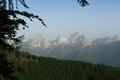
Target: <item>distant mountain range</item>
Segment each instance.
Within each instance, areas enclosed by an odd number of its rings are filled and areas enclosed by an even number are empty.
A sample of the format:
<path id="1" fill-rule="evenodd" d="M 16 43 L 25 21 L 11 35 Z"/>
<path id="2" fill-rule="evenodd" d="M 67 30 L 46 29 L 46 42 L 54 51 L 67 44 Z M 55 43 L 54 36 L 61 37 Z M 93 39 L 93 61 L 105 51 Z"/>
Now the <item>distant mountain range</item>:
<path id="1" fill-rule="evenodd" d="M 47 39 L 40 33 L 38 35 L 37 34 L 35 38 L 27 40 L 28 41 L 23 42 L 21 50 L 22 49 L 23 51 L 27 51 L 31 53 L 32 54 L 39 56 L 50 57 L 54 57 L 60 59 L 78 60 L 87 61 L 85 62 L 100 63 L 110 65 L 116 66 L 120 66 L 120 36 L 115 36 L 107 37 L 91 40 L 90 40 L 86 37 L 78 32 L 77 32 L 75 33 L 74 33 L 69 36 L 67 36 L 63 34 L 59 36 L 58 36 L 56 40 L 50 41 Z"/>

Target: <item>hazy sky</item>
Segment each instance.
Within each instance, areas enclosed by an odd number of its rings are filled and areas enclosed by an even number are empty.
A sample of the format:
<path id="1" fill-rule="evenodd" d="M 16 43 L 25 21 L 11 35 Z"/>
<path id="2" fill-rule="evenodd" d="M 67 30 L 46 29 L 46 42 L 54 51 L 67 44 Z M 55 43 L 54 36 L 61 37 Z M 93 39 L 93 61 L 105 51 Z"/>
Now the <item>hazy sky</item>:
<path id="1" fill-rule="evenodd" d="M 88 0 L 90 4 L 90 6 L 84 7 L 80 7 L 82 6 L 78 5 L 77 0 L 27 0 L 27 3 L 30 8 L 29 10 L 27 9 L 23 9 L 38 15 L 46 22 L 46 23 L 48 27 L 46 28 L 45 28 L 36 20 L 33 22 L 28 21 L 30 28 L 20 32 L 24 33 L 26 38 L 30 38 L 37 34 L 41 32 L 43 34 L 49 39 L 54 39 L 59 35 L 63 33 L 66 34 L 70 34 L 75 32 L 79 32 L 87 36 L 88 37 L 92 38 L 105 36 L 120 35 L 120 0 Z"/>

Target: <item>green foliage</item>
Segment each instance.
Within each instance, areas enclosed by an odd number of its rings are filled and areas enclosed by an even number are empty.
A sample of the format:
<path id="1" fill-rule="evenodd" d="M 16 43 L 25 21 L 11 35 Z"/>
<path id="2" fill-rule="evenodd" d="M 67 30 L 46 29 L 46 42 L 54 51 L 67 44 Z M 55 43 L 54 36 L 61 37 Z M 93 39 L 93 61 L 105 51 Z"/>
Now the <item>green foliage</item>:
<path id="1" fill-rule="evenodd" d="M 120 69 L 118 68 L 111 67 L 103 65 L 95 64 L 93 66 L 93 64 L 77 61 L 72 61 L 60 60 L 49 58 L 37 57 L 33 55 L 31 55 L 27 53 L 22 53 L 24 54 L 18 53 L 20 54 L 16 57 L 21 61 L 20 63 L 22 64 L 17 63 L 17 64 L 19 67 L 18 75 L 20 75 L 20 80 L 120 80 Z M 20 60 L 21 58 L 19 57 L 22 57 L 22 60 Z"/>
<path id="2" fill-rule="evenodd" d="M 59 60 L 51 58 L 38 57 L 30 54 L 26 52 L 22 52 L 15 50 L 10 52 L 4 51 L 4 53 L 6 53 L 8 58 L 4 58 L 6 57 L 0 55 L 0 59 L 2 62 L 0 62 L 0 66 L 2 64 L 3 66 L 4 67 L 0 68 L 0 80 L 6 80 L 5 77 L 2 72 L 5 71 L 4 73 L 6 74 L 8 73 L 16 80 L 120 80 L 120 68 L 117 68 L 104 65 L 96 64 L 92 64 L 79 61 L 60 60 Z M 10 67 L 7 67 L 10 62 L 11 65 L 11 62 L 14 62 L 14 65 Z M 14 71 L 10 72 L 8 72 L 12 70 Z M 3 61 L 4 62 L 6 63 L 3 64 Z M 8 75 L 6 76 L 9 78 Z M 13 80 L 14 79 L 9 79 L 11 80 Z M 0 51 L 2 51 L 1 49 Z"/>

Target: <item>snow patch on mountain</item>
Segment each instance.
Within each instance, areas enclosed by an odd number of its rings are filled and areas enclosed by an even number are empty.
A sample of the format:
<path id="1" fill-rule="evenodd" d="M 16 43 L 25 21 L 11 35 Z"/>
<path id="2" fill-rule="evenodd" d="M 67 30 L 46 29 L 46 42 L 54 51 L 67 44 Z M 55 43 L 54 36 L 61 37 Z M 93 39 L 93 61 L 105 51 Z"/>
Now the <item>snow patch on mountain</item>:
<path id="1" fill-rule="evenodd" d="M 36 35 L 33 39 L 29 39 L 29 40 L 24 42 L 23 45 L 23 47 L 27 45 L 28 46 L 32 48 L 46 49 L 49 48 L 57 46 L 63 46 L 63 47 L 67 45 L 68 46 L 78 45 L 84 47 L 90 46 L 93 45 L 104 44 L 108 44 L 116 41 L 120 41 L 120 36 L 116 36 L 108 37 L 100 38 L 92 40 L 90 40 L 85 36 L 78 32 L 77 32 L 75 33 L 74 33 L 69 36 L 67 36 L 64 34 L 59 35 L 56 40 L 50 41 L 46 38 L 40 33 Z"/>
<path id="2" fill-rule="evenodd" d="M 49 39 L 47 39 L 40 33 L 36 35 L 33 39 L 29 39 L 29 40 L 24 42 L 23 45 L 24 48 L 25 44 L 26 44 L 33 49 L 36 48 L 42 49 L 46 49 L 50 47 L 50 42 L 47 40 Z M 27 46 L 26 45 L 26 47 L 27 47 Z"/>

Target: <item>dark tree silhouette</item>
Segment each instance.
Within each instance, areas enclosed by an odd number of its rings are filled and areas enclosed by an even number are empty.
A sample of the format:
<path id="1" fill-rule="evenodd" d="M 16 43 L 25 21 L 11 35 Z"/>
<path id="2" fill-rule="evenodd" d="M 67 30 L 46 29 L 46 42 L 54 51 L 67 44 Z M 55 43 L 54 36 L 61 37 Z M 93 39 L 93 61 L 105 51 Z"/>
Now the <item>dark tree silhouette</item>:
<path id="1" fill-rule="evenodd" d="M 7 58 L 6 54 L 4 54 L 0 53 L 0 80 L 11 80 L 15 80 L 16 76 L 14 75 L 15 71 L 15 67 L 13 62 L 10 62 Z M 4 79 L 2 79 L 2 78 L 3 78 Z"/>
<path id="2" fill-rule="evenodd" d="M 85 0 L 78 0 L 78 3 L 83 7 L 87 5 L 89 5 L 89 3 Z"/>
<path id="3" fill-rule="evenodd" d="M 18 17 L 19 15 L 29 19 L 32 21 L 33 19 L 37 19 L 42 22 L 43 25 L 46 26 L 42 19 L 38 16 L 31 13 L 29 13 L 25 11 L 20 11 L 17 9 L 18 7 L 17 3 L 20 2 L 24 7 L 28 8 L 28 6 L 26 5 L 24 0 L 16 0 L 16 6 L 13 0 L 0 0 L 0 80 L 12 80 L 16 79 L 16 76 L 14 76 L 15 71 L 14 67 L 15 68 L 14 64 L 13 62 L 9 62 L 8 58 L 7 60 L 7 54 L 10 52 L 7 50 L 13 49 L 13 47 L 15 47 L 19 46 L 19 44 L 21 41 L 23 37 L 23 36 L 16 37 L 16 34 L 19 29 L 21 26 L 22 24 L 23 29 L 27 28 L 28 26 L 25 20 L 23 19 L 25 18 Z M 12 45 L 14 44 L 18 45 L 16 46 Z"/>
<path id="4" fill-rule="evenodd" d="M 17 16 L 20 15 L 30 19 L 32 21 L 34 19 L 38 19 L 46 28 L 46 26 L 42 19 L 38 16 L 31 13 L 29 13 L 25 11 L 20 11 L 17 9 L 15 9 L 13 8 L 19 6 L 16 4 L 16 6 L 13 4 L 15 4 L 13 0 L 1 0 L 0 3 L 0 45 L 9 44 L 6 46 L 10 46 L 13 47 L 13 46 L 12 42 L 13 43 L 17 45 L 22 41 L 20 40 L 24 37 L 22 36 L 16 37 L 16 34 L 20 27 L 21 24 L 23 26 L 23 30 L 24 29 L 28 27 L 27 22 L 23 19 L 25 18 L 21 18 Z M 15 0 L 17 1 L 15 2 L 18 3 L 18 1 L 25 7 L 28 8 L 28 6 L 26 5 L 24 0 Z"/>

